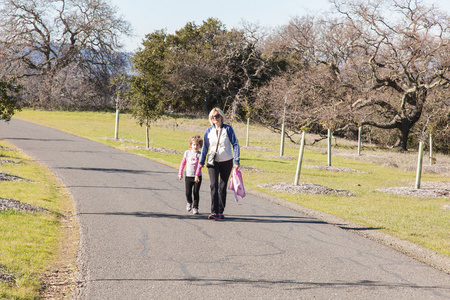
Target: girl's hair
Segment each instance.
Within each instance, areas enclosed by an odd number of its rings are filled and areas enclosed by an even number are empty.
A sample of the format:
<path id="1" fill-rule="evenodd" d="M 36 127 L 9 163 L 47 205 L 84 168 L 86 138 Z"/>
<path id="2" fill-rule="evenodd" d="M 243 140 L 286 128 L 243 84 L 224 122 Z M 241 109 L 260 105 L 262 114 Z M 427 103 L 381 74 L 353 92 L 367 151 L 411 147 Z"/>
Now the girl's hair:
<path id="1" fill-rule="evenodd" d="M 221 109 L 216 107 L 217 108 L 214 108 L 210 111 L 209 116 L 209 121 L 211 125 L 215 125 L 214 124 L 212 121 L 212 117 L 215 113 L 216 112 L 220 114 L 222 118 L 222 124 L 223 124 L 225 120 L 225 116 L 222 110 Z"/>
<path id="2" fill-rule="evenodd" d="M 199 143 L 199 145 L 201 149 L 203 145 L 203 141 L 202 138 L 198 135 L 194 136 L 189 140 L 189 148 L 191 148 L 193 142 L 196 142 L 198 145 Z"/>

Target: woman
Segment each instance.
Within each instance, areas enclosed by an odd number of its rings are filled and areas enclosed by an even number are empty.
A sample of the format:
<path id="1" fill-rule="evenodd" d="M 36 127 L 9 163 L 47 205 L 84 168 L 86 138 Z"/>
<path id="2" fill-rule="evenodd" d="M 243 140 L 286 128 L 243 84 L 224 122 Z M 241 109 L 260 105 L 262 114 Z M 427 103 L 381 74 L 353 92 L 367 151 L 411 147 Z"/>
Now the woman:
<path id="1" fill-rule="evenodd" d="M 211 197 L 211 213 L 208 218 L 213 220 L 224 219 L 224 211 L 226 203 L 227 189 L 227 183 L 233 168 L 239 169 L 240 163 L 240 149 L 238 140 L 233 129 L 230 125 L 224 124 L 224 114 L 222 110 L 218 108 L 213 108 L 209 114 L 209 120 L 212 126 L 207 129 L 204 137 L 204 141 L 200 163 L 200 167 L 204 166 L 208 151 L 211 147 L 211 151 L 216 152 L 215 159 L 215 163 L 213 167 L 208 167 L 208 171 L 210 179 Z"/>

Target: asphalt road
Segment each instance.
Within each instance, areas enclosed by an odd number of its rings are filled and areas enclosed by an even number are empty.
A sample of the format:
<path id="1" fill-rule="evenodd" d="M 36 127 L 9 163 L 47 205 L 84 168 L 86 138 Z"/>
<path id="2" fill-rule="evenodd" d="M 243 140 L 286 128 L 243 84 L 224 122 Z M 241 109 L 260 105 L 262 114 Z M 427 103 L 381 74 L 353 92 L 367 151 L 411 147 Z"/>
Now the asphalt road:
<path id="1" fill-rule="evenodd" d="M 73 196 L 81 228 L 80 268 L 84 282 L 79 299 L 260 299 L 450 299 L 450 275 L 366 238 L 254 195 L 249 195 L 237 204 L 229 194 L 225 221 L 212 221 L 207 219 L 210 205 L 207 180 L 203 181 L 200 203 L 200 215 L 195 216 L 185 211 L 184 181 L 178 181 L 177 170 L 139 156 L 122 152 L 111 147 L 40 125 L 14 119 L 9 123 L 0 122 L 0 138 L 13 144 L 32 157 L 48 166 L 66 185 Z"/>

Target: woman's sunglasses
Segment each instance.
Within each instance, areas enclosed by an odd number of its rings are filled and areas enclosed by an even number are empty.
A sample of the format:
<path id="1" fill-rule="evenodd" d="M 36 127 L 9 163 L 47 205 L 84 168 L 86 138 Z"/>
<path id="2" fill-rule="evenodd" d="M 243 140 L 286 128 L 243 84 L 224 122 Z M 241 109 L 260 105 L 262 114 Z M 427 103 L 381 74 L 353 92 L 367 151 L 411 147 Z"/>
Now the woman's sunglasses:
<path id="1" fill-rule="evenodd" d="M 219 114 L 215 114 L 217 115 L 213 115 L 212 118 L 219 118 L 222 116 Z"/>

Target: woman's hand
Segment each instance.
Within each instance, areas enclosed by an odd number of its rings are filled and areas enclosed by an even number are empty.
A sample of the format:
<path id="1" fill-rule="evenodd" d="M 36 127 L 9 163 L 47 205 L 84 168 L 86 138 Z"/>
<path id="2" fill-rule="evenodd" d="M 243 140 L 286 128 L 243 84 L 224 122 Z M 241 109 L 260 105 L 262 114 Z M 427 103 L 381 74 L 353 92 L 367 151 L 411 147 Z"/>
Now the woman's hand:
<path id="1" fill-rule="evenodd" d="M 233 168 L 237 170 L 240 168 L 240 164 L 234 164 Z"/>

